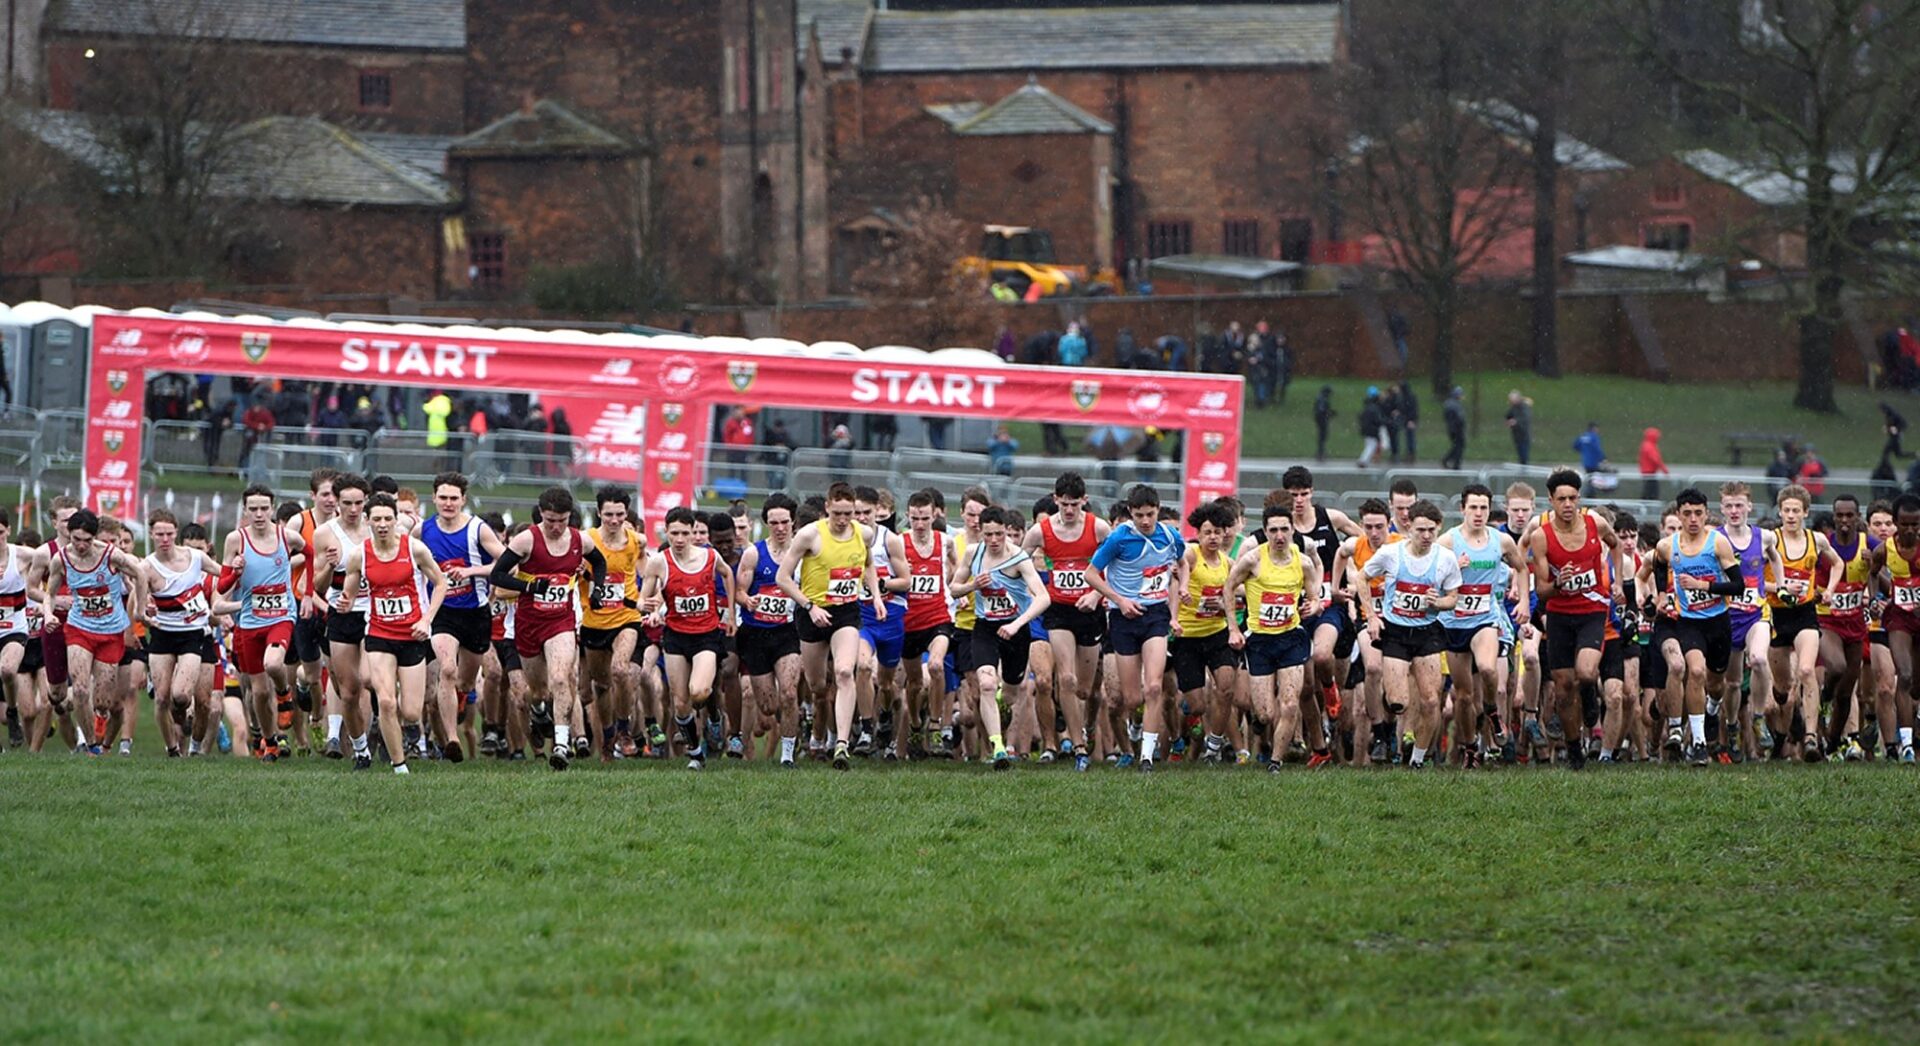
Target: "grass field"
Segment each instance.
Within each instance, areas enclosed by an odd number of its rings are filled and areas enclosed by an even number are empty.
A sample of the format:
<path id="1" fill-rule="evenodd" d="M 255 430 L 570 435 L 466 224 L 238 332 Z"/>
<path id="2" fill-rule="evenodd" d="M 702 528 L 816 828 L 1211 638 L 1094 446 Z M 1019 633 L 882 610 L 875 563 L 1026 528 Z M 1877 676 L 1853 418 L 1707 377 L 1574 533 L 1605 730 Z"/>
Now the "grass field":
<path id="1" fill-rule="evenodd" d="M 1543 464 L 1578 463 L 1570 445 L 1589 420 L 1599 421 L 1607 453 L 1623 472 L 1636 472 L 1642 430 L 1650 425 L 1662 429 L 1662 449 L 1669 463 L 1727 465 L 1726 433 L 1737 431 L 1795 433 L 1814 444 L 1831 469 L 1873 469 L 1884 441 L 1878 404 L 1884 397 L 1916 424 L 1920 424 L 1920 401 L 1899 393 L 1872 392 L 1853 384 L 1836 390 L 1841 413 L 1824 415 L 1792 408 L 1793 387 L 1788 383 L 1668 384 L 1610 376 L 1584 376 L 1550 381 L 1524 371 L 1458 375 L 1458 383 L 1468 390 L 1470 421 L 1469 460 L 1510 461 L 1514 451 L 1504 421 L 1507 391 L 1518 387 L 1535 401 L 1534 461 Z M 1242 446 L 1243 457 L 1312 459 L 1315 443 L 1312 403 L 1322 385 L 1333 386 L 1336 415 L 1330 428 L 1329 459 L 1351 461 L 1358 452 L 1357 418 L 1368 381 L 1306 378 L 1294 382 L 1284 406 L 1256 411 L 1249 396 Z M 1420 408 L 1419 449 L 1422 463 L 1434 466 L 1447 447 L 1441 404 L 1422 377 L 1414 382 Z M 1038 454 L 1041 444 L 1037 425 L 1014 429 L 1024 448 Z M 1762 469 L 1768 462 L 1747 457 L 1742 464 Z"/>
<path id="2" fill-rule="evenodd" d="M 8 754 L 0 761 L 5 977 L 0 979 L 0 1040 L 832 1040 L 1486 1039 L 1920 1038 L 1920 930 L 1913 905 L 1920 778 L 1893 766 L 1755 767 L 1569 774 L 1563 771 L 1262 773 L 1174 768 L 1155 776 L 1028 767 L 1004 775 L 950 764 L 788 772 L 726 764 L 699 776 L 657 763 L 560 774 L 525 766 L 427 766 L 407 780 L 304 759 L 276 766 Z"/>

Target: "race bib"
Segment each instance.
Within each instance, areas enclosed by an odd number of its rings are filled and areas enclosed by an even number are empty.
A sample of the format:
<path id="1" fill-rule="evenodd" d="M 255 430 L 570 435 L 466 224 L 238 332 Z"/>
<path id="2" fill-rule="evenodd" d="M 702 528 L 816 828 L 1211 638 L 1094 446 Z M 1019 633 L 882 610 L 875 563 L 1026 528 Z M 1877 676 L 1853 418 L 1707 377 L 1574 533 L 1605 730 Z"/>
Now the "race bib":
<path id="1" fill-rule="evenodd" d="M 610 577 L 606 583 L 591 584 L 591 598 L 602 607 L 621 604 L 625 600 L 626 596 L 624 577 L 617 581 Z"/>
<path id="2" fill-rule="evenodd" d="M 391 596 L 375 596 L 372 601 L 372 610 L 376 617 L 389 620 L 396 620 L 408 617 L 413 613 L 414 602 L 411 596 L 403 594 Z"/>
<path id="3" fill-rule="evenodd" d="M 1333 589 L 1331 583 L 1323 580 L 1318 587 L 1318 599 L 1320 604 L 1323 608 L 1331 606 L 1333 595 Z"/>
<path id="4" fill-rule="evenodd" d="M 1372 593 L 1369 598 L 1369 606 L 1371 614 L 1376 617 L 1383 617 L 1385 603 L 1383 594 L 1378 593 Z"/>
<path id="5" fill-rule="evenodd" d="M 261 618 L 274 618 L 286 616 L 290 609 L 289 597 L 285 586 L 253 588 L 251 596 L 251 605 L 254 615 Z"/>
<path id="6" fill-rule="evenodd" d="M 567 606 L 574 601 L 574 593 L 572 577 L 560 578 L 549 577 L 547 587 L 533 594 L 535 606 L 546 609 L 557 609 Z"/>
<path id="7" fill-rule="evenodd" d="M 1169 590 L 1171 575 L 1169 566 L 1159 566 L 1143 571 L 1141 578 L 1139 594 L 1142 599 L 1164 597 Z"/>
<path id="8" fill-rule="evenodd" d="M 86 589 L 75 589 L 74 612 L 82 617 L 95 618 L 109 617 L 113 614 L 114 600 L 110 591 L 104 588 L 90 588 Z"/>
<path id="9" fill-rule="evenodd" d="M 910 579 L 909 595 L 915 597 L 937 597 L 944 594 L 944 587 L 941 577 L 935 574 L 913 574 Z"/>
<path id="10" fill-rule="evenodd" d="M 1831 595 L 1831 610 L 1837 614 L 1850 614 L 1859 613 L 1865 606 L 1865 593 L 1861 588 L 1848 586 L 1836 588 Z"/>
<path id="11" fill-rule="evenodd" d="M 1692 610 L 1699 610 L 1716 604 L 1721 598 L 1707 590 L 1682 588 L 1680 593 L 1683 606 Z"/>
<path id="12" fill-rule="evenodd" d="M 1562 595 L 1579 595 L 1595 590 L 1598 586 L 1598 574 L 1593 568 L 1582 570 L 1570 571 L 1560 576 L 1557 588 Z"/>
<path id="13" fill-rule="evenodd" d="M 761 621 L 785 623 L 793 620 L 795 607 L 793 600 L 783 595 L 772 595 L 762 594 L 757 597 L 753 612 L 756 619 Z"/>
<path id="14" fill-rule="evenodd" d="M 473 590 L 473 582 L 472 578 L 457 577 L 454 572 L 456 568 L 463 568 L 468 565 L 464 559 L 450 559 L 439 564 L 447 579 L 447 592 L 449 596 L 466 594 Z"/>
<path id="15" fill-rule="evenodd" d="M 1391 611 L 1405 617 L 1421 618 L 1430 616 L 1433 612 L 1426 606 L 1426 599 L 1431 593 L 1431 585 L 1400 583 L 1395 586 L 1392 597 Z"/>
<path id="16" fill-rule="evenodd" d="M 994 620 L 1007 620 L 1017 616 L 1017 606 L 1007 590 L 999 588 L 982 588 L 980 592 L 982 609 L 981 616 Z"/>
<path id="17" fill-rule="evenodd" d="M 675 616 L 688 617 L 703 615 L 708 612 L 711 606 L 710 596 L 704 593 L 693 595 L 674 596 L 672 606 Z"/>
<path id="18" fill-rule="evenodd" d="M 861 588 L 861 568 L 852 567 L 830 569 L 826 590 L 826 604 L 841 604 L 851 602 L 857 598 Z"/>
<path id="19" fill-rule="evenodd" d="M 1224 586 L 1206 586 L 1201 589 L 1198 601 L 1194 611 L 1194 617 L 1204 619 L 1224 618 Z"/>
<path id="20" fill-rule="evenodd" d="M 1908 610 L 1920 608 L 1920 576 L 1910 575 L 1906 577 L 1892 577 L 1891 594 L 1891 603 L 1897 608 Z"/>
<path id="21" fill-rule="evenodd" d="M 497 600 L 490 600 L 489 607 L 492 618 L 497 619 L 503 619 L 508 613 L 510 608 L 510 604 Z"/>
<path id="22" fill-rule="evenodd" d="M 1492 603 L 1492 586 L 1488 584 L 1460 586 L 1453 614 L 1455 618 L 1464 619 L 1482 616 L 1490 610 Z"/>
<path id="23" fill-rule="evenodd" d="M 1262 591 L 1258 620 L 1260 627 L 1272 629 L 1284 629 L 1294 621 L 1297 613 L 1296 598 L 1294 593 Z"/>
<path id="24" fill-rule="evenodd" d="M 1811 586 L 1811 572 L 1794 568 L 1787 568 L 1782 586 L 1782 601 L 1788 603 L 1798 603 L 1804 601 Z"/>
<path id="25" fill-rule="evenodd" d="M 1757 611 L 1762 601 L 1762 591 L 1758 579 L 1748 577 L 1742 593 L 1729 603 L 1732 608 L 1745 611 Z"/>
<path id="26" fill-rule="evenodd" d="M 1064 569 L 1056 568 L 1052 574 L 1052 585 L 1056 592 L 1064 596 L 1079 596 L 1091 590 L 1086 579 L 1085 568 Z"/>
<path id="27" fill-rule="evenodd" d="M 180 613 L 182 620 L 189 622 L 198 621 L 208 615 L 210 609 L 201 589 L 196 588 L 181 601 Z"/>

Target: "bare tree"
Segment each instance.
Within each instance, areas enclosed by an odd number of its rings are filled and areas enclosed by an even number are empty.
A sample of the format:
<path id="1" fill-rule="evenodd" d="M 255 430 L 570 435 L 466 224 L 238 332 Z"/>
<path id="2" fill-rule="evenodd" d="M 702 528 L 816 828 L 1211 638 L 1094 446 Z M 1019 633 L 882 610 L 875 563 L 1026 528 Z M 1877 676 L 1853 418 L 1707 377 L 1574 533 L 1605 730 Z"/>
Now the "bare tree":
<path id="1" fill-rule="evenodd" d="M 960 220 L 935 199 L 923 198 L 900 213 L 900 228 L 883 242 L 881 254 L 854 273 L 854 284 L 878 297 L 901 303 L 909 320 L 904 332 L 928 349 L 949 345 L 968 330 L 967 321 L 985 298 L 985 287 L 977 277 L 965 273 L 955 262 L 969 252 L 977 227 Z"/>
<path id="2" fill-rule="evenodd" d="M 5 164 L 0 164 L 0 271 L 20 271 L 48 252 L 71 246 L 69 231 L 50 222 L 48 218 L 65 212 L 59 205 L 64 202 L 69 168 L 54 151 L 26 143 L 24 135 L 16 137 L 16 147 L 9 150 Z M 13 101 L 0 99 L 0 126 L 17 129 L 25 118 Z"/>
<path id="3" fill-rule="evenodd" d="M 1662 0 L 1615 0 L 1642 54 L 1703 101 L 1717 105 L 1721 137 L 1765 174 L 1793 187 L 1804 226 L 1807 278 L 1798 318 L 1798 382 L 1794 405 L 1823 412 L 1835 412 L 1833 340 L 1844 324 L 1843 297 L 1850 286 L 1873 288 L 1887 273 L 1905 274 L 1910 266 L 1884 267 L 1888 239 L 1906 240 L 1920 210 L 1920 70 L 1920 0 L 1690 0 L 1684 16 L 1707 26 L 1707 48 L 1676 46 L 1668 29 L 1679 15 Z"/>
<path id="4" fill-rule="evenodd" d="M 1432 387 L 1442 396 L 1452 387 L 1455 331 L 1461 283 L 1499 241 L 1516 230 L 1522 214 L 1524 159 L 1476 106 L 1494 85 L 1474 5 L 1463 0 L 1438 0 L 1395 20 L 1374 22 L 1375 36 L 1341 79 L 1337 91 L 1340 120 L 1353 136 L 1347 146 L 1354 177 L 1344 180 L 1345 208 L 1380 238 L 1390 262 L 1418 294 L 1434 326 Z"/>
<path id="5" fill-rule="evenodd" d="M 76 93 L 77 108 L 93 115 L 93 130 L 101 155 L 90 204 L 101 267 L 127 275 L 169 275 L 217 272 L 229 241 L 247 224 L 240 203 L 248 184 L 257 182 L 264 165 L 285 161 L 259 140 L 258 63 L 237 55 L 224 39 L 229 16 L 217 0 L 128 0 L 124 14 L 135 44 L 114 47 L 105 60 L 90 63 Z"/>

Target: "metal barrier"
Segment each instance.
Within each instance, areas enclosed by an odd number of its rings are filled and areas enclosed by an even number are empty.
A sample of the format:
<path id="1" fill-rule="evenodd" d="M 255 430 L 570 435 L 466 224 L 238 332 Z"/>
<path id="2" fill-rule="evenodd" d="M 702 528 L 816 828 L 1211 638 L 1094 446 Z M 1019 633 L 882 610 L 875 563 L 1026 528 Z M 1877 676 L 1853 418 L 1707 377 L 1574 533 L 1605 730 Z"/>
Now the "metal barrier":
<path id="1" fill-rule="evenodd" d="M 784 447 L 743 447 L 734 445 L 707 443 L 700 446 L 705 465 L 703 473 L 706 484 L 702 491 L 710 500 L 729 501 L 742 498 L 759 499 L 775 492 L 790 492 L 793 453 Z"/>
<path id="2" fill-rule="evenodd" d="M 462 434 L 450 438 L 449 447 L 467 448 L 463 469 L 481 486 L 507 484 L 530 485 L 585 482 L 588 465 L 596 453 L 631 455 L 631 462 L 621 461 L 631 473 L 637 475 L 639 470 L 638 452 L 589 443 L 585 439 L 503 428 L 478 438 Z"/>
<path id="3" fill-rule="evenodd" d="M 428 446 L 428 434 L 396 430 L 382 429 L 373 434 L 363 455 L 363 468 L 369 474 L 388 474 L 403 482 L 420 483 L 429 481 L 438 473 L 461 465 L 461 450 L 450 437 L 444 446 L 436 447 Z"/>
<path id="4" fill-rule="evenodd" d="M 27 408 L 13 408 L 0 416 L 0 469 L 10 475 L 24 478 L 37 474 L 40 455 L 40 425 L 38 412 Z"/>
<path id="5" fill-rule="evenodd" d="M 59 468 L 80 463 L 84 456 L 87 419 L 84 410 L 42 410 L 38 417 L 40 437 L 40 456 L 45 467 Z"/>

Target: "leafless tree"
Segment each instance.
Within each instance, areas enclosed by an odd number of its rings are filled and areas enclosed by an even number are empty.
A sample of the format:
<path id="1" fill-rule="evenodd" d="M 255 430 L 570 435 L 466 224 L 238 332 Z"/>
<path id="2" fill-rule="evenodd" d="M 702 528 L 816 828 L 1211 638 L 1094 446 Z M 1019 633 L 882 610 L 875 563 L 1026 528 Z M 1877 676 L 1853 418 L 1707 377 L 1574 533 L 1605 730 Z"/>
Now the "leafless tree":
<path id="1" fill-rule="evenodd" d="M 949 345 L 968 330 L 967 319 L 985 299 L 985 288 L 979 279 L 962 271 L 957 262 L 971 250 L 978 229 L 959 219 L 935 199 L 924 198 L 899 213 L 900 227 L 883 241 L 881 253 L 854 273 L 854 284 L 876 298 L 899 303 L 907 318 L 902 331 L 928 349 Z"/>

